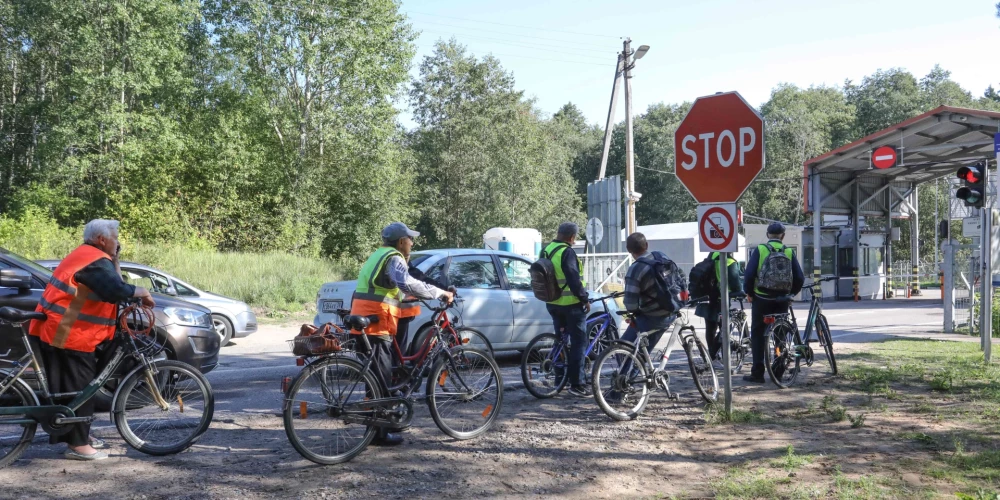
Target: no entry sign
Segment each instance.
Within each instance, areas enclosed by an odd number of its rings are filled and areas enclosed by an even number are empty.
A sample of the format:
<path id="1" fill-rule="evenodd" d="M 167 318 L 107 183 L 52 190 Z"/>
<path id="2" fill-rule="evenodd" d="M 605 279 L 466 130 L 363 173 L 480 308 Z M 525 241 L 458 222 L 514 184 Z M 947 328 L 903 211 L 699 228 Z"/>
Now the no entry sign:
<path id="1" fill-rule="evenodd" d="M 715 205 L 699 205 L 697 211 L 700 246 L 700 250 L 708 252 L 716 251 L 725 252 L 738 252 L 737 223 L 737 211 L 734 203 Z"/>
<path id="2" fill-rule="evenodd" d="M 764 166 L 764 140 L 763 119 L 736 91 L 698 98 L 679 126 L 675 134 L 675 175 L 699 203 L 735 203 Z"/>
<path id="3" fill-rule="evenodd" d="M 874 167 L 881 169 L 889 168 L 896 165 L 898 156 L 897 150 L 891 146 L 883 146 L 875 149 L 872 153 L 871 162 Z"/>

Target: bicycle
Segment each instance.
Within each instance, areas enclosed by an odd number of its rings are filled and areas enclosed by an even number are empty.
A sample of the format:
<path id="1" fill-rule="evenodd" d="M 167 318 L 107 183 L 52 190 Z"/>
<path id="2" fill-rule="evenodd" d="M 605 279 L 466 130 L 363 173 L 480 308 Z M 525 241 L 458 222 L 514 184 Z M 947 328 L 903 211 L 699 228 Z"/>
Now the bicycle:
<path id="1" fill-rule="evenodd" d="M 767 326 L 765 333 L 768 342 L 765 354 L 765 366 L 772 381 L 780 388 L 787 388 L 795 383 L 801 371 L 800 363 L 804 360 L 807 367 L 811 367 L 815 360 L 814 352 L 810 345 L 813 329 L 815 325 L 818 341 L 823 347 L 833 375 L 837 375 L 837 367 L 832 344 L 832 338 L 826 317 L 821 312 L 821 294 L 818 290 L 822 282 L 836 280 L 838 277 L 828 277 L 803 286 L 811 291 L 810 307 L 806 322 L 804 335 L 800 334 L 794 312 L 791 306 L 792 296 L 784 296 L 773 299 L 764 299 L 788 304 L 788 312 L 764 316 L 764 322 Z"/>
<path id="2" fill-rule="evenodd" d="M 711 404 L 718 400 L 718 380 L 706 347 L 697 336 L 685 313 L 678 312 L 669 328 L 666 346 L 658 364 L 654 366 L 648 352 L 648 336 L 658 330 L 639 332 L 636 343 L 618 340 L 599 357 L 593 368 L 593 394 L 598 405 L 610 418 L 621 421 L 635 419 L 644 410 L 653 389 L 660 388 L 666 392 L 668 399 L 675 400 L 679 399 L 669 389 L 670 377 L 665 367 L 675 341 L 679 341 L 684 349 L 695 385 L 705 402 Z M 630 313 L 618 310 L 617 314 L 632 318 Z"/>
<path id="3" fill-rule="evenodd" d="M 34 352 L 25 324 L 31 320 L 46 320 L 46 313 L 22 311 L 8 307 L 0 308 L 0 321 L 21 328 L 26 352 L 19 360 L 0 359 L 12 367 L 0 371 L 3 376 L 0 386 L 0 433 L 6 439 L 0 440 L 0 468 L 15 461 L 30 445 L 39 424 L 51 437 L 69 432 L 69 424 L 94 422 L 95 416 L 77 417 L 75 412 L 95 395 L 114 373 L 131 357 L 138 363 L 119 383 L 112 400 L 111 418 L 121 436 L 129 446 L 144 453 L 157 456 L 175 454 L 188 448 L 208 429 L 214 413 L 214 397 L 209 382 L 195 368 L 182 362 L 152 359 L 164 347 L 155 339 L 152 329 L 155 318 L 151 309 L 139 306 L 139 299 L 131 299 L 120 305 L 113 342 L 115 350 L 107 366 L 82 391 L 52 394 L 43 368 Z M 33 368 L 39 389 L 35 390 L 22 378 L 29 367 Z M 68 404 L 55 404 L 55 399 L 73 398 Z"/>
<path id="4" fill-rule="evenodd" d="M 744 303 L 746 296 L 745 294 L 739 294 L 731 298 L 734 300 L 738 300 L 740 305 L 738 309 L 734 307 L 730 307 L 730 370 L 733 375 L 742 371 L 747 354 L 751 354 L 750 332 Z M 721 325 L 721 315 L 718 323 Z"/>
<path id="5" fill-rule="evenodd" d="M 425 399 L 435 424 L 447 435 L 460 440 L 475 438 L 493 426 L 502 406 L 503 382 L 499 368 L 492 356 L 481 350 L 462 345 L 451 346 L 448 333 L 441 326 L 447 319 L 446 311 L 454 304 L 433 307 L 421 301 L 435 313 L 435 323 L 439 326 L 426 339 L 410 365 L 405 362 L 398 345 L 394 341 L 393 356 L 398 367 L 392 381 L 387 381 L 388 394 L 384 394 L 373 366 L 373 358 L 358 351 L 341 351 L 312 358 L 286 390 L 283 408 L 284 428 L 291 444 L 304 458 L 319 464 L 328 465 L 346 462 L 361 453 L 370 444 L 379 428 L 404 429 L 410 425 L 413 413 L 414 394 L 426 377 Z M 362 343 L 371 353 L 371 342 L 365 332 L 373 318 L 348 314 L 345 318 L 345 326 L 362 333 L 354 343 Z"/>
<path id="6" fill-rule="evenodd" d="M 568 332 L 561 332 L 561 337 L 551 333 L 540 334 L 530 341 L 523 354 L 520 367 L 522 380 L 529 393 L 540 399 L 551 398 L 563 390 L 568 382 L 568 355 L 570 340 Z M 584 374 L 590 376 L 589 364 L 615 341 L 619 338 L 618 329 L 610 313 L 607 301 L 623 296 L 624 292 L 617 292 L 610 295 L 588 300 L 591 304 L 601 302 L 605 311 L 587 320 L 587 330 L 590 340 L 584 354 Z"/>

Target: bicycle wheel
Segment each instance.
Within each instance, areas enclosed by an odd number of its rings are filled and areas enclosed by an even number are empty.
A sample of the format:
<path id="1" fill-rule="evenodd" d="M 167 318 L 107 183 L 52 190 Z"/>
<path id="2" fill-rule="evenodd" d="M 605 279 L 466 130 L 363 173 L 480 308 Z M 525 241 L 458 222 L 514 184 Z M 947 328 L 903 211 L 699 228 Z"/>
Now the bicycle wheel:
<path id="1" fill-rule="evenodd" d="M 200 372 L 185 363 L 165 360 L 153 362 L 152 366 L 155 371 L 154 378 L 158 395 L 167 404 L 165 409 L 160 406 L 146 378 L 146 370 L 141 368 L 126 376 L 112 403 L 114 424 L 125 441 L 136 450 L 152 455 L 165 455 L 177 453 L 189 447 L 209 428 L 214 410 L 214 397 L 209 383 Z"/>
<path id="2" fill-rule="evenodd" d="M 344 404 L 382 396 L 374 375 L 370 371 L 362 372 L 363 366 L 355 360 L 331 355 L 304 368 L 291 385 L 285 397 L 283 409 L 283 422 L 287 437 L 294 448 L 305 458 L 318 464 L 331 465 L 349 461 L 365 449 L 375 436 L 378 427 L 354 423 L 346 423 L 341 416 L 341 410 Z"/>
<path id="3" fill-rule="evenodd" d="M 5 421 L 28 419 L 25 414 L 17 415 L 0 415 L 0 468 L 5 467 L 17 460 L 20 456 L 31 444 L 37 428 L 37 423 L 9 423 Z M 0 395 L 0 407 L 38 406 L 39 402 L 33 392 L 24 383 L 16 382 L 6 391 Z"/>
<path id="4" fill-rule="evenodd" d="M 818 336 L 827 356 L 831 369 L 832 375 L 837 375 L 838 371 L 835 356 L 833 350 L 832 336 L 828 324 L 827 320 L 823 314 L 818 314 L 816 322 L 817 332 Z"/>
<path id="5" fill-rule="evenodd" d="M 611 346 L 611 344 L 619 339 L 619 334 L 617 326 L 610 320 L 602 333 L 600 329 L 604 321 L 597 321 L 592 324 L 588 332 L 588 346 L 599 332 L 602 336 L 594 346 L 589 355 L 590 360 L 596 360 L 601 353 Z"/>
<path id="6" fill-rule="evenodd" d="M 565 386 L 568 380 L 568 361 L 567 354 L 568 346 L 562 345 L 555 334 L 545 333 L 534 338 L 528 345 L 522 356 L 521 367 L 521 377 L 528 392 L 537 398 L 542 399 L 551 398 L 560 392 Z"/>
<path id="7" fill-rule="evenodd" d="M 730 368 L 732 374 L 739 373 L 742 369 L 745 358 L 749 348 L 749 332 L 746 323 L 734 323 L 731 325 L 730 342 Z"/>
<path id="8" fill-rule="evenodd" d="M 456 439 L 462 440 L 474 438 L 487 431 L 494 423 L 501 409 L 503 396 L 503 383 L 499 368 L 493 358 L 483 351 L 464 347 L 451 350 L 451 357 L 444 355 L 440 357 L 427 382 L 426 392 L 428 406 L 433 420 L 444 433 Z"/>
<path id="9" fill-rule="evenodd" d="M 714 403 L 718 398 L 718 381 L 708 351 L 702 342 L 696 337 L 692 336 L 687 339 L 684 346 L 692 376 L 696 387 L 704 400 L 708 403 Z"/>
<path id="10" fill-rule="evenodd" d="M 490 355 L 491 357 L 494 356 L 494 352 L 492 344 L 484 334 L 472 328 L 463 327 L 455 331 L 461 340 L 464 346 L 483 351 Z"/>
<path id="11" fill-rule="evenodd" d="M 642 412 L 651 394 L 647 382 L 649 378 L 645 362 L 629 348 L 621 346 L 613 346 L 601 354 L 594 366 L 592 374 L 594 398 L 600 408 L 611 418 L 618 421 L 633 420 Z"/>
<path id="12" fill-rule="evenodd" d="M 767 338 L 767 349 L 765 353 L 765 365 L 767 372 L 774 383 L 781 388 L 786 388 L 793 385 L 800 372 L 800 364 L 801 358 L 796 354 L 794 349 L 797 332 L 792 325 L 784 321 L 773 323 L 766 333 Z"/>

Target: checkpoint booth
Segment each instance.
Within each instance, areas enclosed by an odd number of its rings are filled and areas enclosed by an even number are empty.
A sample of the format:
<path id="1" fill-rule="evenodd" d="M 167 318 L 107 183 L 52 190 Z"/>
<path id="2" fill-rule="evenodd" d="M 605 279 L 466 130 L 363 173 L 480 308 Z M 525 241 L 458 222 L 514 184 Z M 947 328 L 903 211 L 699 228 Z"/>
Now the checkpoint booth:
<path id="1" fill-rule="evenodd" d="M 851 277 L 851 295 L 856 299 L 877 296 L 870 290 L 875 281 L 873 276 L 863 288 L 862 273 L 878 272 L 881 280 L 905 270 L 911 296 L 920 296 L 919 279 L 936 279 L 936 271 L 930 276 L 920 276 L 921 263 L 934 260 L 921 255 L 918 227 L 919 217 L 934 217 L 933 206 L 928 213 L 921 213 L 917 195 L 921 184 L 955 176 L 957 168 L 987 161 L 991 170 L 995 169 L 994 137 L 1000 130 L 1000 112 L 941 106 L 804 162 L 803 211 L 811 216 L 812 227 L 822 228 L 803 236 L 813 255 L 805 272 L 813 277 L 842 276 L 849 269 Z M 909 251 L 909 269 L 893 271 L 892 239 L 904 223 L 910 225 Z M 942 217 L 952 219 L 969 217 L 976 214 L 956 213 L 954 203 L 951 210 Z M 843 298 L 844 280 L 840 280 L 839 291 L 829 290 Z M 859 227 L 861 237 L 844 237 Z M 839 235 L 832 238 L 828 234 L 839 224 Z M 946 331 L 948 327 L 948 300 L 946 291 Z M 833 252 L 825 251 L 835 243 Z"/>

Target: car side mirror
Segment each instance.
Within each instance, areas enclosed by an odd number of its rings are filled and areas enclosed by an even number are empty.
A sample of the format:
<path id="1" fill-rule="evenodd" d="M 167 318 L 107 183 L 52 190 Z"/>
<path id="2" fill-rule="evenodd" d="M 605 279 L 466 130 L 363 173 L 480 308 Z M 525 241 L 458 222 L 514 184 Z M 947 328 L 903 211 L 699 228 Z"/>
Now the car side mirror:
<path id="1" fill-rule="evenodd" d="M 19 289 L 31 289 L 32 275 L 26 271 L 18 269 L 4 269 L 0 271 L 0 287 L 14 288 Z"/>
<path id="2" fill-rule="evenodd" d="M 171 286 L 165 289 L 165 293 L 168 295 L 173 296 L 177 296 L 178 294 L 176 288 L 175 288 Z"/>

